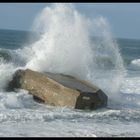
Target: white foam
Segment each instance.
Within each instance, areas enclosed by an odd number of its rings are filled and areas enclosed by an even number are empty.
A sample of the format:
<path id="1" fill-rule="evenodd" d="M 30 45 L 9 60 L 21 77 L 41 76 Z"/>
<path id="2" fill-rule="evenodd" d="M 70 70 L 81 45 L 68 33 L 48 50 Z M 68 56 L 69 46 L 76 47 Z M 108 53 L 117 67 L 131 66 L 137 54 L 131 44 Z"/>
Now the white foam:
<path id="1" fill-rule="evenodd" d="M 140 70 L 140 59 L 135 59 L 133 60 L 132 60 L 129 66 L 130 69 L 135 70 Z"/>
<path id="2" fill-rule="evenodd" d="M 37 104 L 38 103 L 34 102 L 32 95 L 28 94 L 28 92 L 23 90 L 19 90 L 16 92 L 6 92 L 4 91 L 0 92 L 0 105 L 2 110 L 5 109 L 5 110 L 8 109 L 19 109 L 30 108 L 34 108 L 35 104 L 36 106 Z"/>
<path id="3" fill-rule="evenodd" d="M 6 63 L 4 60 L 0 62 L 0 89 L 1 91 L 6 87 L 9 80 L 11 80 L 13 74 L 15 69 L 14 65 L 11 63 Z"/>

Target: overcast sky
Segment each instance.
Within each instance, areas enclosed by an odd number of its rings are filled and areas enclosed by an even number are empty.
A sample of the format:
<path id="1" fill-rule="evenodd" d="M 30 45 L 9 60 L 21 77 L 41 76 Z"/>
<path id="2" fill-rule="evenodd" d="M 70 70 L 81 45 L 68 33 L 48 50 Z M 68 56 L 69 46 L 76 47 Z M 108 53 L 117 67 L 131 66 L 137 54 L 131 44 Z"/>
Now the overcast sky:
<path id="1" fill-rule="evenodd" d="M 112 32 L 115 37 L 132 38 L 136 38 L 140 39 L 140 3 L 90 3 L 76 3 L 75 5 L 78 11 L 79 11 L 89 17 L 92 18 L 95 16 L 101 15 L 107 19 L 111 26 L 111 28 Z M 0 3 L 0 29 L 9 29 L 26 30 L 30 30 L 33 20 L 40 11 L 49 4 L 47 3 Z"/>

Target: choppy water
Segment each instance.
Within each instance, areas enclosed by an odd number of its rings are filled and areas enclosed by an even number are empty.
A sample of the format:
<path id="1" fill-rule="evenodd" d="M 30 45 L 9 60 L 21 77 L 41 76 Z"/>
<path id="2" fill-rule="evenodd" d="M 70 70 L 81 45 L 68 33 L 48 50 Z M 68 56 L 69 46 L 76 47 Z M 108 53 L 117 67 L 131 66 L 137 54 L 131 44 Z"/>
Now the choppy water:
<path id="1" fill-rule="evenodd" d="M 7 136 L 57 136 L 84 137 L 88 136 L 93 137 L 131 137 L 140 136 L 140 132 L 139 128 L 140 124 L 140 49 L 140 40 L 128 39 L 113 39 L 109 29 L 109 25 L 105 19 L 101 17 L 93 20 L 88 20 L 78 12 L 76 10 L 72 5 L 69 6 L 61 4 L 45 8 L 37 17 L 34 23 L 35 31 L 40 31 L 40 34 L 35 34 L 35 32 L 31 32 L 8 30 L 0 30 L 0 137 Z M 8 81 L 12 78 L 12 74 L 19 68 L 29 68 L 43 72 L 46 71 L 68 74 L 87 80 L 97 85 L 107 93 L 109 100 L 107 108 L 100 109 L 92 111 L 84 110 L 76 110 L 63 107 L 53 107 L 37 103 L 33 100 L 32 95 L 27 94 L 27 91 L 21 90 L 14 92 L 6 92 L 4 89 Z M 93 26 L 92 33 L 89 30 Z M 101 38 L 97 38 L 94 36 L 102 36 Z"/>

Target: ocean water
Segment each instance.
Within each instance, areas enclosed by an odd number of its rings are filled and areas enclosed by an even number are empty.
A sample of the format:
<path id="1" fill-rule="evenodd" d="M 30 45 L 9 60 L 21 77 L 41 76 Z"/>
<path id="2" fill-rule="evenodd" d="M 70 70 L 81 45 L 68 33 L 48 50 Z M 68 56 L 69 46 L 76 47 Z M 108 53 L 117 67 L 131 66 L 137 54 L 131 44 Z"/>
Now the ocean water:
<path id="1" fill-rule="evenodd" d="M 97 17 L 93 19 L 90 19 L 80 14 L 72 4 L 54 4 L 54 5 L 44 8 L 37 16 L 33 24 L 32 32 L 26 31 L 4 30 L 0 29 L 0 136 L 3 137 L 11 136 L 22 137 L 28 137 L 32 136 L 37 137 L 106 137 L 140 137 L 140 132 L 139 128 L 140 124 L 140 40 L 132 39 L 113 38 L 108 21 L 103 17 Z M 89 110 L 84 110 L 72 109 L 65 107 L 54 107 L 38 103 L 33 100 L 32 95 L 29 95 L 27 91 L 23 90 L 19 90 L 12 92 L 6 92 L 5 88 L 7 84 L 11 79 L 14 72 L 20 68 L 24 69 L 28 68 L 42 72 L 46 71 L 51 72 L 68 74 L 91 82 L 101 88 L 107 95 L 109 99 L 107 107 L 91 111 Z"/>

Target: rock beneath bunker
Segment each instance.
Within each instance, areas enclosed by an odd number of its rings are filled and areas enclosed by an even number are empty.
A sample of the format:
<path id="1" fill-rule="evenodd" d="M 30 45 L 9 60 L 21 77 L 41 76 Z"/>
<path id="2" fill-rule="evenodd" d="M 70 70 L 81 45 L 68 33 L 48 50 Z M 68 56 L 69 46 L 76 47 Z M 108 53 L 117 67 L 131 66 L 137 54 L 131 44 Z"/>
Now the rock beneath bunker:
<path id="1" fill-rule="evenodd" d="M 81 109 L 91 109 L 91 110 L 103 107 L 105 107 L 107 104 L 108 97 L 107 96 L 102 90 L 95 86 L 85 81 L 80 80 L 71 76 L 62 74 L 57 74 L 46 72 L 48 73 L 41 73 L 28 69 L 24 70 L 17 70 L 13 76 L 13 78 L 9 83 L 6 89 L 12 91 L 18 88 L 27 90 L 31 94 L 32 94 L 35 100 L 38 101 L 46 103 L 50 105 L 63 107 L 65 106 L 70 108 Z"/>

